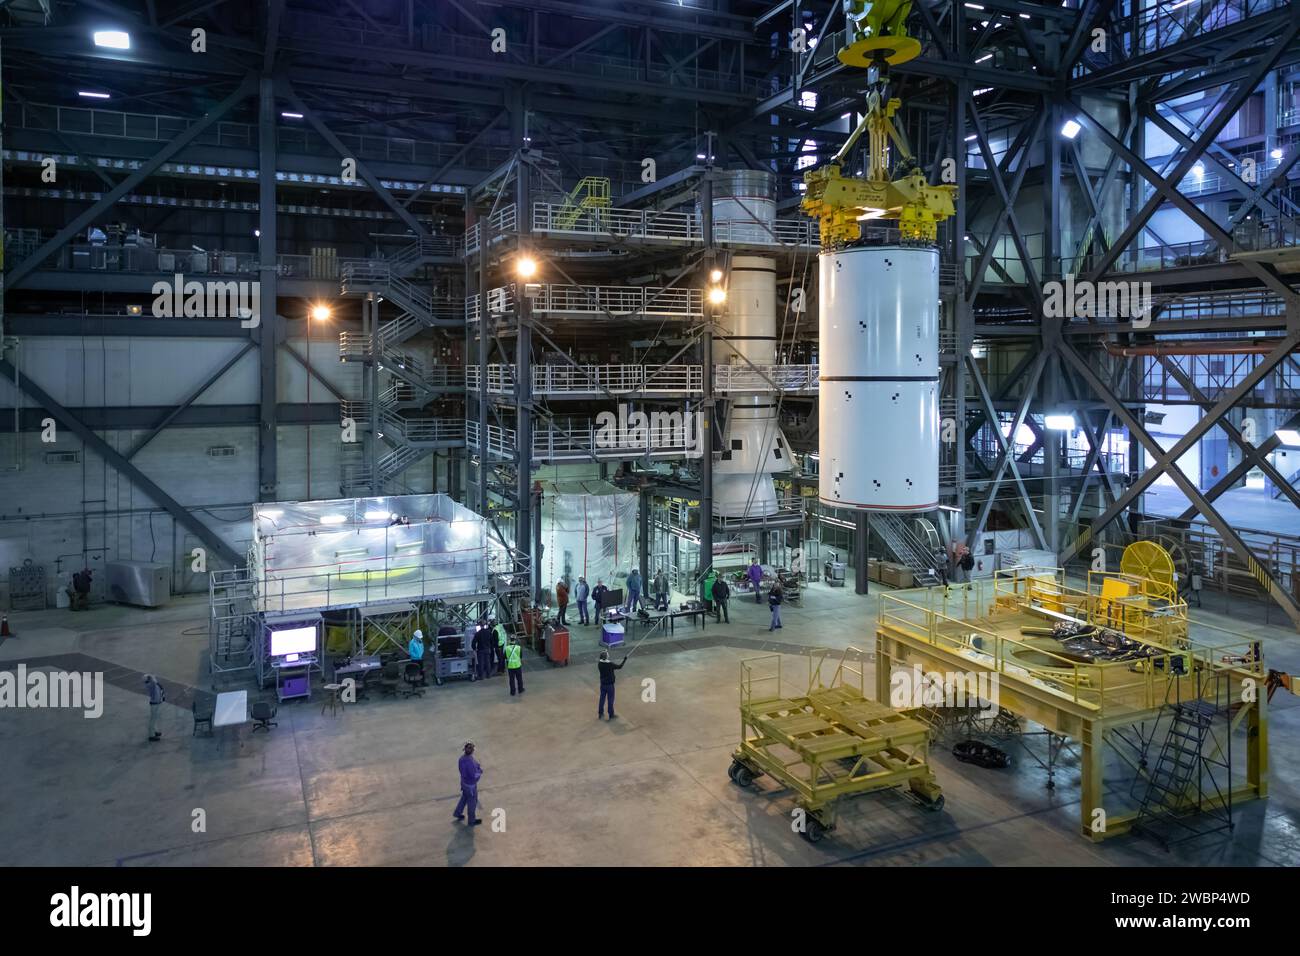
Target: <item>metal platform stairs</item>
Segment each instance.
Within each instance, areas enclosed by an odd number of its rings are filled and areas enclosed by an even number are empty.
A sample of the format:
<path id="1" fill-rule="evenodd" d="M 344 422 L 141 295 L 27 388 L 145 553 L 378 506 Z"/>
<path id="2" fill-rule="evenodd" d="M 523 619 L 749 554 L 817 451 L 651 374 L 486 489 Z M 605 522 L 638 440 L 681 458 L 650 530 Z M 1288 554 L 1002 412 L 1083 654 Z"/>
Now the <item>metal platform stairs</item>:
<path id="1" fill-rule="evenodd" d="M 870 530 L 880 538 L 896 560 L 911 569 L 916 586 L 930 586 L 945 583 L 942 574 L 947 564 L 942 543 L 932 526 L 924 530 L 914 527 L 915 517 L 886 513 L 876 513 L 871 515 Z"/>
<path id="2" fill-rule="evenodd" d="M 1202 692 L 1196 699 L 1185 701 L 1175 700 L 1166 706 L 1169 723 L 1159 754 L 1149 774 L 1139 776 L 1136 788 L 1145 777 L 1146 785 L 1132 831 L 1160 843 L 1166 850 L 1176 844 L 1232 828 L 1231 703 L 1223 698 L 1228 682 L 1218 673 L 1208 678 L 1196 677 Z"/>

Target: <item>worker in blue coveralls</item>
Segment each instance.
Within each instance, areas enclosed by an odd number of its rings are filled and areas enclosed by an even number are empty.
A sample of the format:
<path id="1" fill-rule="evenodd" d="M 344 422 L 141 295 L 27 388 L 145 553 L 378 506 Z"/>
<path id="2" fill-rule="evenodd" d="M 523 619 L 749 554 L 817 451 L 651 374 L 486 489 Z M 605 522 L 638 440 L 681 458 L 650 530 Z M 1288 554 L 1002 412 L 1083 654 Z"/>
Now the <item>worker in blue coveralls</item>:
<path id="1" fill-rule="evenodd" d="M 478 799 L 477 784 L 482 775 L 482 768 L 473 755 L 475 748 L 473 742 L 465 742 L 463 755 L 459 759 L 459 768 L 461 796 L 454 812 L 454 819 L 464 820 L 466 809 L 469 817 L 468 826 L 479 826 L 482 821 L 476 815 Z"/>

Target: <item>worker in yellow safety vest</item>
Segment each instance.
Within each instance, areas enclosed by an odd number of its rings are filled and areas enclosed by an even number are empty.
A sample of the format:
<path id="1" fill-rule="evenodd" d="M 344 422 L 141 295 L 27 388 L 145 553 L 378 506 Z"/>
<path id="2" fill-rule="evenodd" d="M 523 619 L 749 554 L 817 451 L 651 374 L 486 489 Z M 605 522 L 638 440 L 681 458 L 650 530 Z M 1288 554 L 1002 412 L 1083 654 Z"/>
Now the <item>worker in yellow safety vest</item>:
<path id="1" fill-rule="evenodd" d="M 516 695 L 516 686 L 519 694 L 525 692 L 522 677 L 522 649 L 517 640 L 513 639 L 507 645 L 505 649 L 506 659 L 506 665 L 511 696 Z"/>
<path id="2" fill-rule="evenodd" d="M 507 632 L 504 624 L 499 621 L 495 624 L 494 631 L 497 639 L 496 656 L 496 669 L 497 673 L 503 672 L 506 668 L 506 651 L 508 640 Z"/>

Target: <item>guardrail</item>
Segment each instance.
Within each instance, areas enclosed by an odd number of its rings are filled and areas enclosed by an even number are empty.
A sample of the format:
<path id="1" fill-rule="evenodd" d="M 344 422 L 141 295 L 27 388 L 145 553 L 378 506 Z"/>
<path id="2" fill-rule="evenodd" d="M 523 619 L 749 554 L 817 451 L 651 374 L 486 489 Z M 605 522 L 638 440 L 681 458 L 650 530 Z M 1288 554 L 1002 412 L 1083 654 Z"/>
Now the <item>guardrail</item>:
<path id="1" fill-rule="evenodd" d="M 489 424 L 487 428 L 487 448 L 489 460 L 511 460 L 516 456 L 517 442 L 515 430 Z M 466 420 L 465 425 L 466 443 L 468 448 L 482 452 L 478 421 Z"/>
<path id="2" fill-rule="evenodd" d="M 534 202 L 533 207 L 532 228 L 534 232 L 570 235 L 602 236 L 612 238 L 688 242 L 701 241 L 700 219 L 694 213 L 670 212 L 647 209 L 588 208 L 575 214 L 572 208 L 566 209 L 561 204 L 546 202 Z"/>
<path id="3" fill-rule="evenodd" d="M 714 366 L 714 391 L 721 394 L 739 393 L 790 392 L 816 392 L 819 388 L 818 365 L 774 365 L 752 366 L 740 364 Z"/>

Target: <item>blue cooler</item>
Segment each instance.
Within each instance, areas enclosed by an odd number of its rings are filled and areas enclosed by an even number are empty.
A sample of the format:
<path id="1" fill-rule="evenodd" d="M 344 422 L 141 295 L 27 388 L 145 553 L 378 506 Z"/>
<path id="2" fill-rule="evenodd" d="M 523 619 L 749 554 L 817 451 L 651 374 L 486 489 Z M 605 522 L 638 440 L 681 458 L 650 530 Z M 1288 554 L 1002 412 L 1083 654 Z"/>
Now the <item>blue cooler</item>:
<path id="1" fill-rule="evenodd" d="M 607 623 L 602 626 L 602 630 L 600 642 L 602 646 L 609 648 L 621 646 L 624 642 L 624 626 L 620 623 Z"/>

